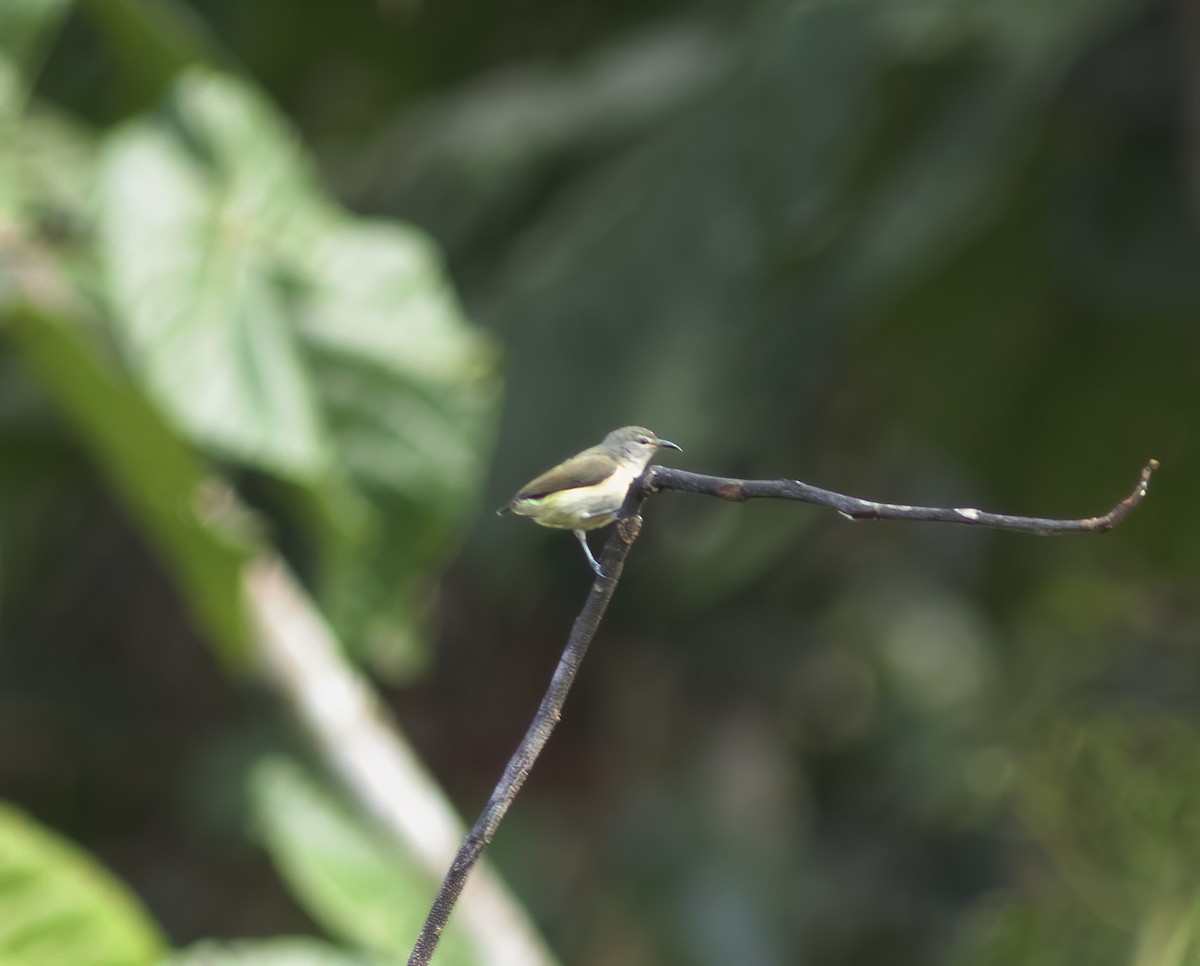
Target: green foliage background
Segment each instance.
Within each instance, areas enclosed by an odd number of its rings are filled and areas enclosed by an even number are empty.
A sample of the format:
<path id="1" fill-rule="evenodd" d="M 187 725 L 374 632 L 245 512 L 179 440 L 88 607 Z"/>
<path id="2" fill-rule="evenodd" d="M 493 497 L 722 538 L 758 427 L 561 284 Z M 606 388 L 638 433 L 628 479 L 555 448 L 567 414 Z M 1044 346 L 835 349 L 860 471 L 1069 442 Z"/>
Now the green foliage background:
<path id="1" fill-rule="evenodd" d="M 683 444 L 680 466 L 737 476 L 792 476 L 872 498 L 1065 516 L 1099 513 L 1129 489 L 1148 456 L 1164 463 L 1146 505 L 1110 536 L 1048 539 L 928 526 L 850 524 L 803 507 L 659 497 L 560 730 L 495 843 L 495 858 L 566 964 L 1180 964 L 1200 962 L 1198 665 L 1200 321 L 1198 24 L 1188 5 L 1119 0 L 963 4 L 946 0 L 548 3 L 245 4 L 230 0 L 10 0 L 0 5 L 0 796 L 23 810 L 0 812 L 0 920 L 52 925 L 0 932 L 0 963 L 80 963 L 77 942 L 111 945 L 111 963 L 173 962 L 387 962 L 401 954 L 430 890 L 317 776 L 280 708 L 245 680 L 240 568 L 262 546 L 283 551 L 467 816 L 476 813 L 533 710 L 589 579 L 572 540 L 483 512 L 553 461 L 632 421 Z M 59 928 L 53 903 L 81 903 Z"/>

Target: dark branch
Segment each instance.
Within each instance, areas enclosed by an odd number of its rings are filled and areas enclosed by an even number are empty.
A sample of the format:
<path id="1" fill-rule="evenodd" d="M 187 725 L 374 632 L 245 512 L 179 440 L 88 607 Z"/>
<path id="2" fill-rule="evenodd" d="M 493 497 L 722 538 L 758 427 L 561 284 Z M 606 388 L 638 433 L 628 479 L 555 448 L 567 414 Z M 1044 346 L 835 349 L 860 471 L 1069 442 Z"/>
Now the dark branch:
<path id="1" fill-rule="evenodd" d="M 465 839 L 443 881 L 408 962 L 408 966 L 427 966 L 469 874 L 492 839 L 499 825 L 559 720 L 567 695 L 622 573 L 626 557 L 641 528 L 640 508 L 648 492 L 641 483 L 630 488 L 616 527 L 606 543 L 601 559 L 601 569 L 606 576 L 596 578 L 586 602 L 572 628 L 566 647 L 531 725 L 509 761 L 504 773 L 479 817 Z"/>
<path id="2" fill-rule="evenodd" d="M 744 480 L 705 475 L 659 466 L 652 467 L 645 485 L 652 492 L 671 490 L 703 494 L 734 502 L 762 498 L 787 499 L 828 507 L 853 520 L 874 520 L 895 519 L 930 522 L 942 522 L 1047 535 L 1075 532 L 1102 532 L 1112 529 L 1145 497 L 1151 475 L 1158 466 L 1158 460 L 1150 460 L 1143 469 L 1134 490 L 1102 516 L 1074 519 L 1058 519 L 997 514 L 966 507 L 951 508 L 914 506 L 873 502 L 816 487 L 796 480 Z"/>
<path id="3" fill-rule="evenodd" d="M 769 498 L 793 500 L 828 507 L 853 520 L 899 519 L 978 526 L 1046 535 L 1074 532 L 1102 532 L 1113 528 L 1143 500 L 1158 462 L 1151 459 L 1143 469 L 1134 490 L 1102 516 L 1068 520 L 995 514 L 971 508 L 924 507 L 879 503 L 856 498 L 793 480 L 759 481 L 710 476 L 655 465 L 630 489 L 615 529 L 606 544 L 600 565 L 606 577 L 598 577 L 575 623 L 549 687 L 530 726 L 485 807 L 460 848 L 444 880 L 408 962 L 408 966 L 428 966 L 450 914 L 472 869 L 486 848 L 560 718 L 566 697 L 621 576 L 625 559 L 641 528 L 640 508 L 648 495 L 667 490 L 705 494 L 729 501 Z"/>

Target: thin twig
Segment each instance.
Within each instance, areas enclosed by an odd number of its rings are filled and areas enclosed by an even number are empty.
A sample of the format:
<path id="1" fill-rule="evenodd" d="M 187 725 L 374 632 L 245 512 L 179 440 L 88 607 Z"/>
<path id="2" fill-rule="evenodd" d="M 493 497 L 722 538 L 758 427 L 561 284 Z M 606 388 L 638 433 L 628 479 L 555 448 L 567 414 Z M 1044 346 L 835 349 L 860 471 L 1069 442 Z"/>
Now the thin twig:
<path id="1" fill-rule="evenodd" d="M 533 765 L 558 722 L 569 690 L 621 576 L 625 559 L 641 528 L 640 508 L 647 492 L 640 484 L 631 487 L 616 527 L 606 543 L 601 559 L 601 569 L 605 576 L 596 578 L 586 602 L 576 621 L 547 691 L 529 728 L 509 761 L 504 773 L 479 817 L 465 839 L 443 881 L 408 962 L 408 966 L 427 966 L 455 904 L 473 867 L 491 841 L 500 823 L 528 776 Z"/>
<path id="2" fill-rule="evenodd" d="M 1130 494 L 1101 516 L 1073 519 L 1059 519 L 998 514 L 967 507 L 944 508 L 881 503 L 866 500 L 813 486 L 796 480 L 746 480 L 712 476 L 659 466 L 650 468 L 645 485 L 652 492 L 672 490 L 704 494 L 735 502 L 761 498 L 787 499 L 828 507 L 852 520 L 877 520 L 894 519 L 929 522 L 942 522 L 1047 535 L 1075 532 L 1104 532 L 1116 526 L 1146 495 L 1150 478 L 1159 465 L 1157 460 L 1151 459 L 1142 470 L 1137 484 Z"/>
<path id="3" fill-rule="evenodd" d="M 827 490 L 794 480 L 748 480 L 713 476 L 653 465 L 630 489 L 615 530 L 605 546 L 601 567 L 607 577 L 598 577 L 574 626 L 550 685 L 531 724 L 478 819 L 464 841 L 444 879 L 407 966 L 427 966 L 469 873 L 490 841 L 558 721 L 569 690 L 619 580 L 626 557 L 641 528 L 640 508 L 648 495 L 668 490 L 705 494 L 732 502 L 763 498 L 792 500 L 828 507 L 853 520 L 893 519 L 951 523 L 1046 535 L 1074 532 L 1105 532 L 1118 524 L 1145 498 L 1151 476 L 1158 465 L 1157 459 L 1148 461 L 1131 493 L 1101 516 L 1073 519 L 1058 519 L 997 514 L 966 507 L 947 508 L 878 503 Z"/>

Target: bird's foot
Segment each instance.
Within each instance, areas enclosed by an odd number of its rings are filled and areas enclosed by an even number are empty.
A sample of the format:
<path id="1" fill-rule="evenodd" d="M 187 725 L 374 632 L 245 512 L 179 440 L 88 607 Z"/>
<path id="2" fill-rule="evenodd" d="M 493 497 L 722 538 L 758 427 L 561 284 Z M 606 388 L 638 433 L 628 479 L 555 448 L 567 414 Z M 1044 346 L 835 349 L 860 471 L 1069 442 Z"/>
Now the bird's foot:
<path id="1" fill-rule="evenodd" d="M 603 579 L 607 579 L 600 566 L 593 554 L 587 541 L 585 531 L 581 530 L 574 530 L 573 532 L 579 541 L 590 566 L 596 576 Z"/>

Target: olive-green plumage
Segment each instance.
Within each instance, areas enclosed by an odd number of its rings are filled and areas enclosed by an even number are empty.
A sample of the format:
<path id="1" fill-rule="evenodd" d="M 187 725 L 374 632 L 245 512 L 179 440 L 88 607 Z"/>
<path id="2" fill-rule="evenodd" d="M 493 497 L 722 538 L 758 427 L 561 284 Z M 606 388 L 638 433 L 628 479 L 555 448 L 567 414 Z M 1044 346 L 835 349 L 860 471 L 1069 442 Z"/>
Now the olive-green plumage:
<path id="1" fill-rule="evenodd" d="M 574 530 L 594 571 L 603 576 L 587 544 L 585 532 L 614 522 L 630 486 L 642 473 L 661 447 L 680 449 L 676 444 L 660 438 L 644 427 L 630 426 L 610 432 L 602 442 L 571 457 L 527 483 L 499 512 L 509 511 L 532 519 L 540 525 Z"/>

